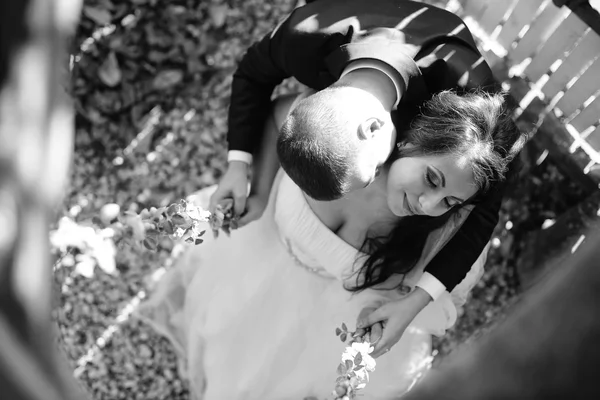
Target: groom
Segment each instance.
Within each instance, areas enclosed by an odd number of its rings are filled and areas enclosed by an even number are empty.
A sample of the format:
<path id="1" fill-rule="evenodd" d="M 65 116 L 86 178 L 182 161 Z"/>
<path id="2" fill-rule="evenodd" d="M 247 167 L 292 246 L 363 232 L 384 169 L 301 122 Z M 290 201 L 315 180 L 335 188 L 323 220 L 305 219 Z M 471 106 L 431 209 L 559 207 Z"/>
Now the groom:
<path id="1" fill-rule="evenodd" d="M 229 167 L 211 201 L 211 209 L 224 198 L 233 197 L 236 214 L 242 216 L 241 225 L 257 219 L 264 209 L 277 164 L 267 165 L 259 158 L 262 165 L 249 196 L 247 192 L 249 167 L 253 160 L 252 153 L 261 141 L 261 133 L 270 111 L 270 100 L 274 87 L 284 79 L 292 76 L 310 88 L 321 90 L 334 85 L 348 85 L 361 90 L 363 98 L 357 98 L 356 107 L 372 106 L 373 117 L 358 128 L 363 142 L 351 151 L 351 161 L 340 169 L 344 184 L 331 185 L 331 163 L 313 160 L 323 168 L 291 178 L 313 198 L 332 199 L 369 184 L 390 154 L 401 134 L 422 103 L 434 93 L 447 89 L 468 90 L 472 88 L 492 88 L 493 79 L 489 68 L 477 50 L 470 32 L 458 17 L 442 9 L 416 2 L 392 0 L 320 0 L 296 9 L 262 40 L 251 47 L 241 61 L 234 76 L 229 114 Z M 386 329 L 375 350 L 376 357 L 397 341 L 404 330 L 420 310 L 446 290 L 451 291 L 465 276 L 488 242 L 497 222 L 501 196 L 497 194 L 475 208 L 455 236 L 430 263 L 416 290 L 399 302 L 385 304 L 362 321 L 367 326 L 386 319 Z M 305 122 L 312 123 L 313 131 L 321 130 L 331 115 L 323 114 L 323 108 L 314 103 L 305 114 Z M 346 100 L 333 95 L 325 100 L 333 112 Z M 285 157 L 285 146 L 279 145 L 279 154 Z M 334 140 L 338 132 L 328 132 Z"/>

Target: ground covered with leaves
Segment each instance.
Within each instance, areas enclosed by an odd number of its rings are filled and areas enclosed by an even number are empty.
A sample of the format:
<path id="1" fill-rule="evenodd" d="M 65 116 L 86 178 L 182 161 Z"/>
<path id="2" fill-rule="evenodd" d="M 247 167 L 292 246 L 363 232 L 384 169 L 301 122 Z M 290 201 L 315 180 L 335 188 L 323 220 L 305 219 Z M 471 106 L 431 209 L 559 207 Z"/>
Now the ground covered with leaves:
<path id="1" fill-rule="evenodd" d="M 123 211 L 165 206 L 217 181 L 225 169 L 227 109 L 231 80 L 236 64 L 248 46 L 268 32 L 295 4 L 295 0 L 202 0 L 132 0 L 125 2 L 110 0 L 87 0 L 72 49 L 71 93 L 77 110 L 74 160 L 70 186 L 56 221 L 65 216 L 84 226 L 107 225 L 101 211 L 104 204 L 115 203 Z M 142 246 L 121 246 L 111 250 L 99 246 L 94 257 L 85 256 L 84 251 L 57 252 L 55 268 L 55 318 L 59 332 L 59 343 L 83 387 L 95 399 L 189 399 L 186 385 L 178 375 L 175 356 L 168 342 L 128 315 L 153 287 L 163 268 L 171 262 L 172 242 L 164 240 L 158 242 L 158 251 L 149 251 Z M 523 154 L 526 167 L 518 182 L 507 195 L 483 279 L 476 287 L 455 328 L 442 339 L 436 340 L 437 360 L 485 332 L 506 313 L 507 307 L 518 299 L 519 283 L 515 267 L 524 234 L 541 226 L 576 202 L 583 194 L 556 167 L 549 158 L 540 163 L 540 151 L 532 146 Z M 278 89 L 278 93 L 301 90 L 297 82 L 287 81 Z M 105 259 L 107 252 L 114 251 L 113 261 Z"/>

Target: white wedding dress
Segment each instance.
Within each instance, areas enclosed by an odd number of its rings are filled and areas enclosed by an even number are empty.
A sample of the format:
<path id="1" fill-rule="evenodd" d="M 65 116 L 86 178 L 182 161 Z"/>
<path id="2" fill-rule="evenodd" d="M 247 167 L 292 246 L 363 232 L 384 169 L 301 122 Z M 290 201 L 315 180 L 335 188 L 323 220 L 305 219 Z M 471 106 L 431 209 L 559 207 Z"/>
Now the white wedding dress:
<path id="1" fill-rule="evenodd" d="M 335 329 L 344 322 L 352 331 L 360 309 L 368 305 L 401 297 L 397 291 L 368 290 L 354 294 L 343 289 L 343 282 L 353 270 L 359 252 L 326 228 L 312 211 L 300 189 L 281 170 L 274 183 L 268 205 L 261 219 L 233 232 L 230 238 L 222 234 L 215 240 L 208 232 L 205 243 L 190 248 L 175 266 L 167 272 L 150 299 L 141 306 L 138 315 L 171 340 L 178 354 L 182 373 L 189 381 L 193 399 L 211 400 L 300 400 L 310 396 L 331 400 L 337 374 L 336 370 L 345 346 L 335 334 Z M 483 272 L 486 250 L 465 279 L 452 293 L 445 293 L 421 312 L 391 351 L 377 359 L 377 365 L 366 388 L 360 391 L 362 399 L 395 399 L 409 389 L 428 366 L 431 353 L 431 334 L 441 335 L 456 322 L 457 309 Z M 409 286 L 413 286 L 423 271 L 422 264 L 405 280 Z M 199 192 L 200 203 L 207 200 L 214 187 Z M 449 239 L 444 234 L 436 239 L 439 244 Z"/>

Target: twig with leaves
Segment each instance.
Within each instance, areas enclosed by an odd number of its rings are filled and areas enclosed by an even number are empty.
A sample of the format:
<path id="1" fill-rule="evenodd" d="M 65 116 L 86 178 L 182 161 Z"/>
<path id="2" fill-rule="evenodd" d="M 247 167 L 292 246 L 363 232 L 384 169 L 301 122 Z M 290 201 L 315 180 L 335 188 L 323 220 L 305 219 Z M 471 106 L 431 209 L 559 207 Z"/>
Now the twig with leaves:
<path id="1" fill-rule="evenodd" d="M 57 229 L 51 233 L 51 240 L 54 246 L 64 252 L 77 248 L 82 254 L 86 254 L 89 260 L 87 263 L 80 263 L 88 266 L 82 274 L 91 277 L 95 263 L 91 260 L 96 259 L 97 264 L 109 274 L 115 271 L 114 260 L 115 250 L 114 245 L 136 245 L 140 243 L 149 250 L 156 251 L 159 246 L 161 237 L 196 245 L 203 243 L 202 236 L 206 233 L 203 224 L 207 222 L 216 237 L 221 229 L 227 234 L 237 227 L 237 220 L 233 214 L 233 201 L 228 201 L 218 206 L 213 214 L 189 201 L 183 199 L 166 207 L 144 209 L 138 214 L 132 211 L 127 211 L 122 214 L 119 206 L 113 203 L 104 205 L 100 212 L 100 216 L 92 218 L 92 226 L 80 225 L 64 216 Z M 335 400 L 348 400 L 356 398 L 357 391 L 365 387 L 369 379 L 369 373 L 375 370 L 375 361 L 369 354 L 374 350 L 369 341 L 368 331 L 364 336 L 357 336 L 355 332 L 350 332 L 344 322 L 334 332 L 347 345 L 341 357 L 341 361 L 337 368 L 338 376 L 333 393 Z"/>
<path id="2" fill-rule="evenodd" d="M 146 248 L 153 251 L 157 250 L 159 239 L 162 236 L 196 245 L 203 243 L 202 237 L 205 233 L 201 223 L 208 222 L 215 236 L 218 236 L 219 230 L 223 230 L 227 234 L 237 227 L 237 222 L 233 215 L 232 202 L 223 205 L 219 205 L 213 214 L 187 200 L 182 199 L 166 207 L 145 209 L 138 214 L 131 211 L 125 212 L 124 216 L 117 216 L 113 218 L 113 222 L 124 224 L 121 232 L 124 239 L 141 241 Z"/>
<path id="3" fill-rule="evenodd" d="M 338 376 L 333 394 L 336 400 L 347 400 L 356 398 L 356 392 L 365 387 L 369 380 L 369 373 L 375 370 L 376 361 L 369 354 L 374 350 L 371 344 L 368 340 L 368 336 L 356 336 L 356 332 L 349 332 L 346 324 L 342 323 L 341 327 L 336 328 L 336 336 L 339 336 L 341 341 L 348 344 L 343 353 L 341 361 L 337 369 Z"/>
<path id="4" fill-rule="evenodd" d="M 58 228 L 50 233 L 52 246 L 64 255 L 76 248 L 79 260 L 75 267 L 77 273 L 91 278 L 96 264 L 106 272 L 113 274 L 116 269 L 115 263 L 116 247 L 129 246 L 134 247 L 142 245 L 148 250 L 157 251 L 163 239 L 197 245 L 203 242 L 202 236 L 206 233 L 204 223 L 208 222 L 215 238 L 221 229 L 228 235 L 232 229 L 237 228 L 237 221 L 233 215 L 232 202 L 218 206 L 213 214 L 189 201 L 183 199 L 166 207 L 143 209 L 139 214 L 132 211 L 121 212 L 120 206 L 113 203 L 104 205 L 100 211 L 100 215 L 88 220 L 77 222 L 68 217 L 64 217 L 59 221 Z"/>

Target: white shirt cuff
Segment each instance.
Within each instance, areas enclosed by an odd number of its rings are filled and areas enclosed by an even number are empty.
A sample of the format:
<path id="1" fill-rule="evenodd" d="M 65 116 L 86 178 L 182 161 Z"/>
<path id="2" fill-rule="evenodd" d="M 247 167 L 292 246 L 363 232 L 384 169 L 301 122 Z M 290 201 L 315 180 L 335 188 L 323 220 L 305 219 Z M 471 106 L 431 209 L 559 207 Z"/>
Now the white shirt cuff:
<path id="1" fill-rule="evenodd" d="M 440 297 L 442 293 L 446 290 L 446 287 L 436 278 L 431 274 L 427 272 L 424 272 L 420 280 L 416 285 L 424 290 L 432 297 L 433 301 Z"/>
<path id="2" fill-rule="evenodd" d="M 228 153 L 227 161 L 229 162 L 234 161 L 241 161 L 247 163 L 248 165 L 252 164 L 253 158 L 253 156 L 249 153 L 244 151 L 234 150 L 229 150 Z"/>

